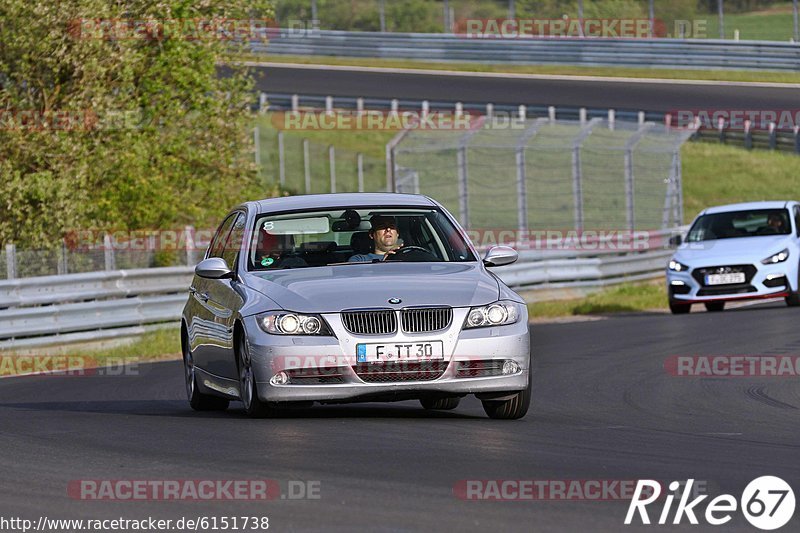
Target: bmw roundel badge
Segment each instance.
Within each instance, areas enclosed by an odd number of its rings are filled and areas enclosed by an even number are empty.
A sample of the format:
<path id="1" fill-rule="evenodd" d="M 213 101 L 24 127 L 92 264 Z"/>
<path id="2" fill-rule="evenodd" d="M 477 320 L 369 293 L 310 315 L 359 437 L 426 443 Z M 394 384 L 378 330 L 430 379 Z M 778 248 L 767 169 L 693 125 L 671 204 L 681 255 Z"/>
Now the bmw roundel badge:
<path id="1" fill-rule="evenodd" d="M 393 304 L 398 304 L 402 302 L 403 301 L 399 298 L 393 297 L 388 300 L 388 303 Z"/>

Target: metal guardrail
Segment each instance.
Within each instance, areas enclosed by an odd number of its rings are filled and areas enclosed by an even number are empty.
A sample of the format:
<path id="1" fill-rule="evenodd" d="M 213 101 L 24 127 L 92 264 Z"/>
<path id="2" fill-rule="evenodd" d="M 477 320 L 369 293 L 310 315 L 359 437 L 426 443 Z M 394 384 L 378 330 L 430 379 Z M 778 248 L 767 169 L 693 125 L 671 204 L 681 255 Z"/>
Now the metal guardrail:
<path id="1" fill-rule="evenodd" d="M 189 267 L 167 267 L 126 271 L 98 272 L 8 280 L 0 282 L 0 349 L 17 348 L 58 343 L 85 342 L 122 335 L 142 334 L 143 327 L 176 322 L 185 303 L 193 269 Z"/>
<path id="2" fill-rule="evenodd" d="M 554 64 L 596 66 L 615 66 L 713 69 L 800 70 L 800 46 L 794 43 L 759 41 L 739 41 L 692 39 L 619 39 L 555 38 L 529 39 L 473 38 L 452 34 L 353 32 L 325 30 L 304 31 L 300 32 L 282 29 L 270 37 L 269 43 L 253 42 L 250 47 L 254 53 L 361 57 L 449 62 L 486 62 L 512 64 Z"/>
<path id="3" fill-rule="evenodd" d="M 39 346 L 94 341 L 122 336 L 139 335 L 148 327 L 177 323 L 186 300 L 192 273 L 191 267 L 169 267 L 132 271 L 101 272 L 30 278 L 0 282 L 0 349 L 22 349 Z M 663 274 L 670 250 L 622 253 L 614 251 L 536 250 L 522 251 L 518 263 L 495 271 L 504 282 L 517 289 L 598 287 L 621 282 L 655 278 Z"/>

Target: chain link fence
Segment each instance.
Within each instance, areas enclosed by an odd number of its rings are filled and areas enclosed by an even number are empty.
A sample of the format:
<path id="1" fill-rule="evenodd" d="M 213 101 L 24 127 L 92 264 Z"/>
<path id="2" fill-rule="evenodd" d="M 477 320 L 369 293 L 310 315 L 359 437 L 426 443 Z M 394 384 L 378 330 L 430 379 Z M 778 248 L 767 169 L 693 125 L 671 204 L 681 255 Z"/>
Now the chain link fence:
<path id="1" fill-rule="evenodd" d="M 408 131 L 393 148 L 394 179 L 397 191 L 427 194 L 440 201 L 459 218 L 464 227 L 474 229 L 550 230 L 554 229 L 654 231 L 681 225 L 682 210 L 680 147 L 692 134 L 693 130 L 670 128 L 653 123 L 626 122 L 599 118 L 572 121 L 539 118 L 515 121 L 500 127 L 490 118 L 468 131 Z"/>

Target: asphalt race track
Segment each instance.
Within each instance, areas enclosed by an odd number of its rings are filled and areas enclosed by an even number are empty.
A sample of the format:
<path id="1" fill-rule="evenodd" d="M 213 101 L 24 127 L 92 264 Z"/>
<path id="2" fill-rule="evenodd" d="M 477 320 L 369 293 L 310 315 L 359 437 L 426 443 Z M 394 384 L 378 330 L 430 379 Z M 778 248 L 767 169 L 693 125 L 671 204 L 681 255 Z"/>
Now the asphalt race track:
<path id="1" fill-rule="evenodd" d="M 671 355 L 771 355 L 800 353 L 800 310 L 774 304 L 692 315 L 636 314 L 595 321 L 533 326 L 534 380 L 533 408 L 523 420 L 494 422 L 485 417 L 478 402 L 470 397 L 452 412 L 426 412 L 415 402 L 312 407 L 280 419 L 250 420 L 235 402 L 227 413 L 194 413 L 185 401 L 181 362 L 142 365 L 136 377 L 25 377 L 0 380 L 1 516 L 64 518 L 167 518 L 246 515 L 269 516 L 271 531 L 666 531 L 675 526 L 623 527 L 626 501 L 465 501 L 454 496 L 453 487 L 461 480 L 501 479 L 576 480 L 697 479 L 706 482 L 710 494 L 731 493 L 738 499 L 747 482 L 762 475 L 777 475 L 796 488 L 800 485 L 800 388 L 796 377 L 734 378 L 677 378 L 664 371 L 665 360 Z M 288 486 L 288 481 L 319 481 L 319 499 L 254 501 L 84 501 L 67 495 L 70 480 L 266 479 Z M 737 511 L 732 522 L 723 527 L 683 525 L 683 531 L 756 531 Z M 797 514 L 781 531 L 798 531 L 800 520 Z M 661 506 L 650 512 L 655 521 Z"/>
<path id="2" fill-rule="evenodd" d="M 258 89 L 263 92 L 379 98 L 481 103 L 567 106 L 572 107 L 610 108 L 659 112 L 693 109 L 768 110 L 797 108 L 798 88 L 709 83 L 705 84 L 689 84 L 678 81 L 650 83 L 642 82 L 563 79 L 529 79 L 509 77 L 456 76 L 394 72 L 370 72 L 329 68 L 311 69 L 300 66 L 269 66 L 256 69 Z"/>

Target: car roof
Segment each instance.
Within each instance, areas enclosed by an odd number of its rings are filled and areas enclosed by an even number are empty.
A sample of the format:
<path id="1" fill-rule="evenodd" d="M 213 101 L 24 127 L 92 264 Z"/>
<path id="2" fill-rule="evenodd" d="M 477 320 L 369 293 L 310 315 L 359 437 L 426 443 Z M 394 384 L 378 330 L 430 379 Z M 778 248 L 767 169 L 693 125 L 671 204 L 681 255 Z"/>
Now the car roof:
<path id="1" fill-rule="evenodd" d="M 759 201 L 757 202 L 750 202 L 730 204 L 718 206 L 710 207 L 704 210 L 701 214 L 709 214 L 747 210 L 758 209 L 775 209 L 786 208 L 795 201 Z"/>
<path id="2" fill-rule="evenodd" d="M 435 202 L 427 196 L 422 195 L 395 193 L 332 193 L 327 194 L 299 195 L 266 199 L 249 203 L 259 212 L 282 211 L 316 208 L 322 209 L 329 208 L 374 206 L 397 207 L 412 206 L 437 206 Z"/>

